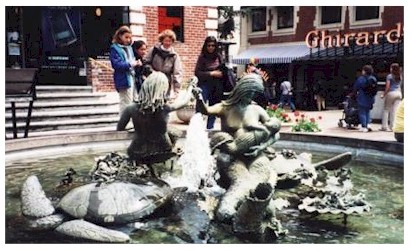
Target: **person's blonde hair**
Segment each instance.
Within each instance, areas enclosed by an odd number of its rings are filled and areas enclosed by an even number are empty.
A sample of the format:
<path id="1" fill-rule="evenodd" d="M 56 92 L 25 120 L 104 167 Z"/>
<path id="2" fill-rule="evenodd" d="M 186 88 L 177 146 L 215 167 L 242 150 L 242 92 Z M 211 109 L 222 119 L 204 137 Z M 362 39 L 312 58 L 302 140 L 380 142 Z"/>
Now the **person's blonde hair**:
<path id="1" fill-rule="evenodd" d="M 162 43 L 164 39 L 164 38 L 168 37 L 172 39 L 172 42 L 175 42 L 176 40 L 176 36 L 175 32 L 169 29 L 167 29 L 163 31 L 159 34 L 158 39 L 160 43 Z"/>
<path id="2" fill-rule="evenodd" d="M 114 36 L 113 34 L 112 43 L 121 43 L 121 39 L 120 38 L 123 34 L 128 33 L 132 34 L 132 32 L 130 28 L 128 26 L 124 25 L 125 26 L 122 26 L 116 30 Z"/>
<path id="3" fill-rule="evenodd" d="M 391 74 L 393 75 L 395 81 L 399 81 L 401 77 L 401 69 L 398 63 L 392 63 L 390 67 Z"/>

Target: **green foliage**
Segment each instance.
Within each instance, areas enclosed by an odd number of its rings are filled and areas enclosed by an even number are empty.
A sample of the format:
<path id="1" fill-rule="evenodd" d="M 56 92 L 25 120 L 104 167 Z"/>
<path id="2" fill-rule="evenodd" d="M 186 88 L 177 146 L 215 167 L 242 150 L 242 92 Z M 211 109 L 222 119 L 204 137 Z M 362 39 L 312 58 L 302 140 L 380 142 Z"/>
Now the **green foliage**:
<path id="1" fill-rule="evenodd" d="M 269 116 L 271 117 L 275 117 L 281 121 L 282 122 L 290 122 L 291 120 L 291 119 L 285 111 L 281 108 L 276 105 L 270 104 L 272 105 L 267 106 L 266 110 Z"/>
<path id="2" fill-rule="evenodd" d="M 293 113 L 296 118 L 295 120 L 296 124 L 294 125 L 292 125 L 292 132 L 320 132 L 321 130 L 315 118 L 308 118 L 303 114 L 301 114 L 297 111 Z M 321 119 L 321 115 L 317 118 L 320 120 Z"/>

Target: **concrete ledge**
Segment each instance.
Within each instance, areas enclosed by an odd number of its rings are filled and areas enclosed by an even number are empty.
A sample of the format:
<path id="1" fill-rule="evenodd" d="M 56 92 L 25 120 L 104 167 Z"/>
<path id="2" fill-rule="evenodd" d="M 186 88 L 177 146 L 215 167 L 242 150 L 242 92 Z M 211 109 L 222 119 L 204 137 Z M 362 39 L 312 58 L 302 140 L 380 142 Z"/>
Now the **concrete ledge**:
<path id="1" fill-rule="evenodd" d="M 273 145 L 277 149 L 286 148 L 304 151 L 315 151 L 336 154 L 349 151 L 353 153 L 353 160 L 365 161 L 403 168 L 404 164 L 404 151 L 403 144 L 395 142 L 385 142 L 360 139 L 346 138 L 331 136 L 311 134 L 297 133 L 281 133 L 281 139 Z M 48 136 L 24 139 L 7 140 L 5 145 L 6 161 L 15 161 L 22 158 L 38 158 L 41 156 L 55 156 L 73 154 L 87 150 L 96 148 L 115 149 L 122 148 L 126 149 L 133 136 L 130 132 L 107 131 L 103 132 L 72 134 Z M 183 137 L 185 137 L 185 130 L 183 130 Z"/>
<path id="2" fill-rule="evenodd" d="M 85 133 L 60 135 L 29 138 L 7 140 L 5 146 L 5 152 L 6 154 L 18 151 L 25 151 L 33 149 L 48 147 L 55 147 L 69 145 L 74 144 L 91 143 L 111 141 L 126 140 L 131 140 L 133 134 L 125 131 L 120 132 L 116 131 L 109 131 L 107 132 Z"/>
<path id="3" fill-rule="evenodd" d="M 303 142 L 308 143 L 316 143 L 332 145 L 337 145 L 351 147 L 361 149 L 372 149 L 389 153 L 401 155 L 404 156 L 404 144 L 394 141 L 378 141 L 361 139 L 351 138 L 347 138 L 325 135 L 314 134 L 302 133 L 287 133 L 285 132 L 280 134 L 280 141 L 284 140 L 291 141 Z"/>

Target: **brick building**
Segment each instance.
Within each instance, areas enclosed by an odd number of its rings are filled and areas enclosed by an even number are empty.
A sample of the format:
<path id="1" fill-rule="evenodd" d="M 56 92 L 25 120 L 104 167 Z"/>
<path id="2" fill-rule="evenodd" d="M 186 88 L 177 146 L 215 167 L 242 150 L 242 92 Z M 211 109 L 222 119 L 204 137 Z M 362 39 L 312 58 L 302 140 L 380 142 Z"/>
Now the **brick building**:
<path id="1" fill-rule="evenodd" d="M 211 35 L 217 36 L 218 16 L 217 7 L 195 6 L 106 6 L 99 7 L 89 6 L 56 6 L 52 7 L 28 6 L 21 7 L 10 6 L 6 8 L 6 33 L 7 43 L 6 67 L 40 68 L 39 84 L 92 85 L 95 91 L 113 91 L 112 69 L 108 58 L 112 35 L 117 28 L 124 24 L 131 27 L 133 34 L 133 40 L 145 40 L 149 48 L 153 46 L 157 39 L 159 33 L 166 28 L 172 28 L 177 34 L 177 40 L 174 46 L 182 59 L 185 79 L 193 75 L 195 64 L 205 37 Z M 9 42 L 15 35 L 18 42 L 14 43 Z"/>
<path id="2" fill-rule="evenodd" d="M 260 6 L 241 8 L 245 14 L 241 20 L 240 53 L 234 57 L 233 62 L 242 65 L 248 63 L 252 57 L 258 62 L 260 66 L 269 72 L 271 81 L 279 82 L 286 77 L 293 83 L 297 109 L 314 109 L 313 84 L 319 77 L 326 81 L 328 88 L 327 105 L 337 106 L 349 91 L 364 64 L 370 64 L 374 66 L 378 79 L 382 86 L 389 71 L 389 67 L 392 62 L 398 62 L 403 66 L 403 40 L 404 6 Z"/>

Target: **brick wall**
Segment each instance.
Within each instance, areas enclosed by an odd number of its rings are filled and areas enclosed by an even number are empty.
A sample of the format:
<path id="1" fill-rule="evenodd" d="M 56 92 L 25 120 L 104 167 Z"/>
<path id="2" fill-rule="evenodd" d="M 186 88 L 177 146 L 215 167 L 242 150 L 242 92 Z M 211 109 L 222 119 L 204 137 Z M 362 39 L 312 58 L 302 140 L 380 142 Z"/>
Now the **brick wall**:
<path id="1" fill-rule="evenodd" d="M 207 35 L 207 31 L 205 28 L 205 20 L 207 19 L 208 7 L 202 7 L 197 6 L 193 7 L 184 7 L 184 43 L 177 42 L 174 46 L 177 51 L 182 59 L 184 75 L 184 79 L 188 79 L 190 77 L 194 75 L 194 71 L 196 62 L 200 53 L 203 43 Z"/>
<path id="2" fill-rule="evenodd" d="M 93 89 L 93 92 L 110 92 L 115 91 L 113 77 L 113 72 L 111 66 L 110 60 L 102 60 L 100 59 L 95 61 L 88 60 L 87 65 L 87 79 L 88 85 L 91 85 Z"/>
<path id="3" fill-rule="evenodd" d="M 211 29 L 205 29 L 205 19 L 218 19 L 208 17 L 208 9 L 216 9 L 216 7 L 196 6 L 186 6 L 184 9 L 184 44 L 178 41 L 173 45 L 175 49 L 180 56 L 182 61 L 184 75 L 183 76 L 184 80 L 186 80 L 192 76 L 193 76 L 196 62 L 201 50 L 204 41 L 209 31 L 214 31 Z M 110 61 L 98 59 L 98 63 L 88 61 L 88 67 L 87 78 L 88 84 L 93 86 L 93 90 L 100 92 L 114 91 L 114 86 L 112 72 L 111 72 L 100 64 L 106 65 L 109 69 L 111 66 Z M 143 34 L 149 49 L 158 41 L 158 6 L 144 6 L 142 10 L 146 17 L 146 23 L 143 28 Z"/>
<path id="4" fill-rule="evenodd" d="M 149 48 L 158 41 L 158 7 L 156 6 L 146 6 L 144 7 L 143 8 L 143 12 L 146 16 L 146 24 L 144 27 L 144 36 L 146 37 L 146 41 Z"/>

